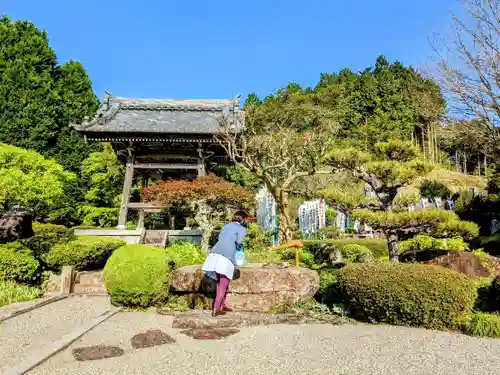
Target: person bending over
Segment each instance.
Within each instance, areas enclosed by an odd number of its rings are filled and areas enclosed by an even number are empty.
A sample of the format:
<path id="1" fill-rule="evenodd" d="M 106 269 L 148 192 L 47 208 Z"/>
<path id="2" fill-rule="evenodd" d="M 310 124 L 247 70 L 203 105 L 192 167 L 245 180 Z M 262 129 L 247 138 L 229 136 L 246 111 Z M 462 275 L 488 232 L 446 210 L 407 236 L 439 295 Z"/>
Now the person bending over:
<path id="1" fill-rule="evenodd" d="M 243 240 L 246 234 L 246 226 L 248 218 L 248 214 L 243 211 L 238 211 L 234 213 L 231 223 L 225 224 L 219 235 L 217 243 L 211 250 L 202 267 L 204 274 L 217 282 L 216 295 L 212 308 L 212 316 L 222 315 L 233 310 L 226 306 L 226 297 L 229 283 L 233 276 L 235 268 L 235 255 L 237 250 L 242 248 Z"/>

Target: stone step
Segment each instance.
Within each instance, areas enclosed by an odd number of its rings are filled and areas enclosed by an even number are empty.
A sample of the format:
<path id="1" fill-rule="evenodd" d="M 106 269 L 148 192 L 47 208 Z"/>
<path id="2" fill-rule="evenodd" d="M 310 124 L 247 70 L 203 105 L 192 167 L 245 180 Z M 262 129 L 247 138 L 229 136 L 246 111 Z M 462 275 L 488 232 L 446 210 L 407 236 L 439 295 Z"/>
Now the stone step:
<path id="1" fill-rule="evenodd" d="M 90 285 L 83 284 L 77 283 L 79 284 L 74 284 L 72 294 L 79 295 L 107 295 L 107 291 L 104 285 L 105 284 L 97 285 L 94 284 Z"/>
<path id="2" fill-rule="evenodd" d="M 280 324 L 341 324 L 347 321 L 341 317 L 333 315 L 324 315 L 311 316 L 296 314 L 279 314 L 243 312 L 232 312 L 222 316 L 212 317 L 210 311 L 191 311 L 193 312 L 182 313 L 175 315 L 171 328 L 182 329 L 206 329 L 233 328 Z M 157 313 L 162 314 L 161 310 Z"/>
<path id="3" fill-rule="evenodd" d="M 85 285 L 103 285 L 104 283 L 104 277 L 102 269 L 101 271 L 83 271 L 77 272 L 76 276 L 75 277 L 75 283 L 79 283 Z"/>

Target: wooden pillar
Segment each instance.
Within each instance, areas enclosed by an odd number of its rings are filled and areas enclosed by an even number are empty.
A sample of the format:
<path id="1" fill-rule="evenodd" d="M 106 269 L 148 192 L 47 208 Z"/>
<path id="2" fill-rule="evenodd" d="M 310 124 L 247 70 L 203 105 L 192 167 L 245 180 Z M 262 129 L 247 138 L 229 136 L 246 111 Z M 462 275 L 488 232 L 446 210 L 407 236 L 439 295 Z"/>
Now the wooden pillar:
<path id="1" fill-rule="evenodd" d="M 143 209 L 139 209 L 138 213 L 138 217 L 137 228 L 141 230 L 144 229 L 145 221 L 145 215 L 146 211 Z M 147 187 L 148 181 L 148 175 L 146 171 L 141 172 L 141 187 L 143 188 Z M 142 201 L 142 196 L 141 198 L 141 203 Z"/>
<path id="2" fill-rule="evenodd" d="M 205 160 L 201 143 L 199 143 L 198 146 L 198 153 L 197 164 L 198 162 L 197 176 L 198 178 L 201 177 L 205 176 L 206 172 L 205 167 Z"/>
<path id="3" fill-rule="evenodd" d="M 74 280 L 75 272 L 75 270 L 73 266 L 63 266 L 61 274 L 61 278 L 60 293 L 64 295 L 67 295 L 71 293 Z"/>
<path id="4" fill-rule="evenodd" d="M 119 215 L 118 224 L 118 229 L 126 229 L 126 223 L 128 211 L 128 206 L 130 198 L 130 194 L 133 181 L 134 167 L 133 158 L 129 158 L 129 161 L 127 162 L 124 181 L 122 198 Z"/>
<path id="5" fill-rule="evenodd" d="M 144 209 L 140 209 L 138 213 L 138 216 L 137 229 L 144 229 L 145 215 L 145 211 Z"/>

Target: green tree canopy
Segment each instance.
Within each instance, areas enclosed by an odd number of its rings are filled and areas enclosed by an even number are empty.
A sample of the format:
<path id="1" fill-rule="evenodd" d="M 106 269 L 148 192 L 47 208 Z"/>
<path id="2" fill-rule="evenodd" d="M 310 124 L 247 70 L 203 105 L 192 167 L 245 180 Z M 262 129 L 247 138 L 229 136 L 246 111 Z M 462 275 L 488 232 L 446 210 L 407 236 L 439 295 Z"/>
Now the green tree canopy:
<path id="1" fill-rule="evenodd" d="M 83 161 L 82 166 L 82 176 L 89 181 L 89 185 L 84 197 L 86 202 L 99 207 L 114 207 L 118 204 L 117 197 L 121 192 L 123 184 L 124 172 L 124 168 L 122 163 L 118 159 L 110 144 L 105 144 L 103 150 L 92 153 L 88 158 Z"/>
<path id="2" fill-rule="evenodd" d="M 381 55 L 373 68 L 368 68 L 357 74 L 348 69 L 336 73 L 322 74 L 320 80 L 313 93 L 316 102 L 333 110 L 342 129 L 341 134 L 346 138 L 355 140 L 358 145 L 368 150 L 377 142 L 385 141 L 389 139 L 417 140 L 422 131 L 431 124 L 439 120 L 445 109 L 445 102 L 437 85 L 431 80 L 424 77 L 411 67 L 406 67 L 398 62 L 390 63 Z"/>
<path id="3" fill-rule="evenodd" d="M 69 182 L 74 181 L 76 177 L 73 173 L 65 171 L 62 166 L 52 160 L 46 159 L 42 156 L 34 151 L 30 151 L 6 144 L 0 143 L 0 204 L 3 210 L 7 210 L 16 205 L 21 205 L 32 210 L 37 217 L 47 214 L 49 209 L 54 205 L 63 197 L 65 184 Z"/>

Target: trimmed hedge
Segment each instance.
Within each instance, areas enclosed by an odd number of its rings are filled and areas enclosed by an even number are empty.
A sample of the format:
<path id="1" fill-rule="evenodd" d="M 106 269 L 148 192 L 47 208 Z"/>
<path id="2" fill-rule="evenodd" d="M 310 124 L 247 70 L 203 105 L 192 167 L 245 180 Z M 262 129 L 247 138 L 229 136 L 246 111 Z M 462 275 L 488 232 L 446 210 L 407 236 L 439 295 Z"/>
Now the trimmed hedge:
<path id="1" fill-rule="evenodd" d="M 67 242 L 74 239 L 73 231 L 61 225 L 37 223 L 33 223 L 33 230 L 35 235 L 27 239 L 21 240 L 24 246 L 32 250 L 35 256 L 44 263 L 44 257 L 55 244 Z"/>
<path id="2" fill-rule="evenodd" d="M 104 276 L 107 290 L 113 304 L 120 305 L 143 308 L 164 303 L 168 300 L 169 284 L 169 274 L 173 266 L 170 262 L 164 249 L 143 245 L 126 245 L 115 251 L 109 259 L 104 269 Z"/>
<path id="3" fill-rule="evenodd" d="M 373 260 L 373 256 L 370 250 L 366 246 L 355 244 L 350 244 L 343 246 L 340 250 L 344 259 L 348 262 L 365 263 L 369 262 Z"/>
<path id="4" fill-rule="evenodd" d="M 500 338 L 500 316 L 495 314 L 481 313 L 477 313 L 471 315 L 464 323 L 462 326 L 462 332 L 469 335 L 474 336 Z"/>
<path id="5" fill-rule="evenodd" d="M 471 312 L 477 297 L 476 285 L 472 280 L 451 270 L 436 266 L 417 264 L 377 263 L 379 264 L 352 264 L 343 268 L 339 278 L 339 286 L 345 300 L 356 316 L 364 318 L 369 321 L 381 322 L 398 325 L 406 325 L 436 329 L 457 328 L 464 317 Z"/>
<path id="6" fill-rule="evenodd" d="M 201 251 L 200 247 L 190 242 L 182 241 L 177 241 L 167 248 L 165 249 L 166 255 L 169 260 L 174 262 L 176 267 L 181 267 L 190 265 L 203 264 L 207 254 Z"/>
<path id="7" fill-rule="evenodd" d="M 59 225 L 47 223 L 43 223 L 33 222 L 32 226 L 35 236 L 49 234 L 56 234 L 62 236 L 64 236 L 72 233 L 72 231 L 64 226 L 63 225 Z"/>
<path id="8" fill-rule="evenodd" d="M 18 243 L 11 243 L 13 244 L 0 245 L 0 279 L 7 280 L 11 280 L 23 283 L 35 283 L 40 278 L 40 264 L 36 258 L 32 255 L 30 251 Z"/>
<path id="9" fill-rule="evenodd" d="M 323 241 L 310 241 L 306 240 L 304 242 L 306 248 L 313 253 L 315 253 L 314 248 L 315 246 L 323 244 L 332 244 L 339 248 L 339 249 L 347 245 L 355 244 L 359 245 L 364 246 L 369 249 L 375 258 L 382 258 L 388 256 L 388 251 L 387 242 L 385 239 L 367 238 L 359 239 L 349 238 L 340 239 Z"/>
<path id="10" fill-rule="evenodd" d="M 74 265 L 76 270 L 89 270 L 102 269 L 113 252 L 113 251 L 126 244 L 124 241 L 109 237 L 83 236 L 71 241 L 57 244 L 50 249 L 45 259 L 50 268 L 59 269 L 65 265 Z"/>
<path id="11" fill-rule="evenodd" d="M 465 243 L 463 239 L 459 237 L 447 238 L 446 240 L 440 239 L 425 235 L 418 235 L 406 241 L 401 241 L 399 244 L 399 250 L 400 254 L 407 252 L 411 252 L 440 251 L 465 251 L 469 250 L 469 246 Z"/>

